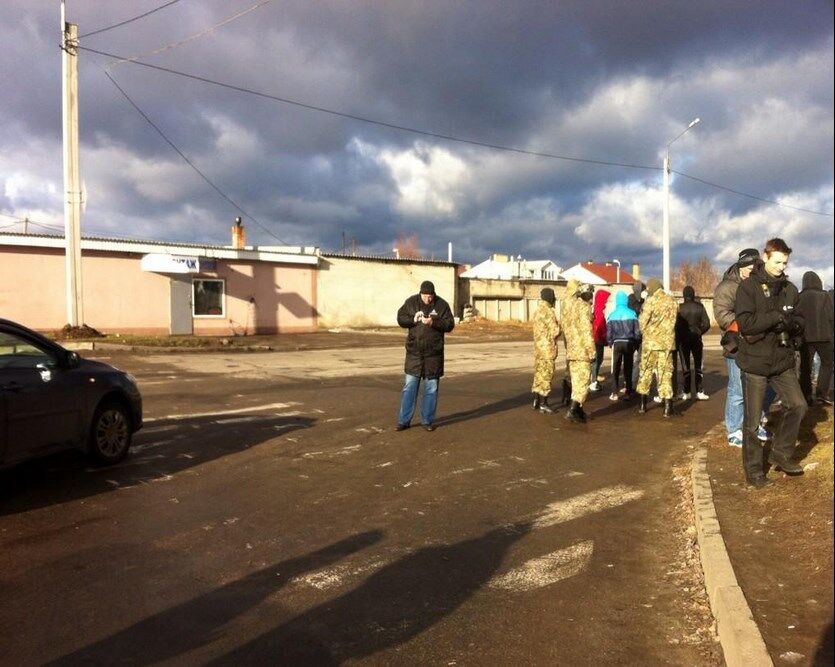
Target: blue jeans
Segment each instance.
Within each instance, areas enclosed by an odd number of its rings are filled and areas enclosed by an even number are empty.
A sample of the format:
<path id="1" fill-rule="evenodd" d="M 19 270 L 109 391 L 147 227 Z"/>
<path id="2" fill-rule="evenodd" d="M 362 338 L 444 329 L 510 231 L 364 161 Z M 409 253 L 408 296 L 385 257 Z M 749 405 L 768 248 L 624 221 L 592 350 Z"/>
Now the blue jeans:
<path id="1" fill-rule="evenodd" d="M 725 423 L 728 437 L 736 433 L 741 438 L 744 418 L 744 403 L 742 385 L 742 372 L 733 358 L 725 358 L 728 375 L 728 383 L 725 407 Z M 765 388 L 761 416 L 767 415 L 772 404 L 777 396 L 770 384 Z"/>
<path id="2" fill-rule="evenodd" d="M 418 390 L 421 378 L 406 373 L 404 386 L 402 392 L 398 424 L 410 424 L 416 407 Z M 437 397 L 440 379 L 436 378 L 431 379 L 423 378 L 424 387 L 421 405 L 421 424 L 429 425 L 434 422 L 437 403 Z"/>

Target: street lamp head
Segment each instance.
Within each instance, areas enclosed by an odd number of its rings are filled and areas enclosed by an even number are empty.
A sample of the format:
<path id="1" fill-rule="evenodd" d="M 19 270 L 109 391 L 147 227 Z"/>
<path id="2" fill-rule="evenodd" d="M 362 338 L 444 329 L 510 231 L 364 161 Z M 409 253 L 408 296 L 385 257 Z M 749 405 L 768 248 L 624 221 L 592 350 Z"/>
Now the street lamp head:
<path id="1" fill-rule="evenodd" d="M 700 122 L 700 118 L 698 117 L 693 120 L 692 120 L 688 126 L 688 129 L 692 128 L 694 126 Z"/>

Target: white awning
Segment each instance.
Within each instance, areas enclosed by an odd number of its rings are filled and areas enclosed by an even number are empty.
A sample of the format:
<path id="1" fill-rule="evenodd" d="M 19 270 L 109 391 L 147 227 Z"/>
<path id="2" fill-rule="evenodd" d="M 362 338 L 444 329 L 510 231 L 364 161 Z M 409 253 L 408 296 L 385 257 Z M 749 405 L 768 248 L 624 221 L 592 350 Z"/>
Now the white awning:
<path id="1" fill-rule="evenodd" d="M 200 273 L 199 257 L 156 253 L 143 255 L 141 262 L 141 269 L 145 271 L 161 273 L 180 274 Z"/>

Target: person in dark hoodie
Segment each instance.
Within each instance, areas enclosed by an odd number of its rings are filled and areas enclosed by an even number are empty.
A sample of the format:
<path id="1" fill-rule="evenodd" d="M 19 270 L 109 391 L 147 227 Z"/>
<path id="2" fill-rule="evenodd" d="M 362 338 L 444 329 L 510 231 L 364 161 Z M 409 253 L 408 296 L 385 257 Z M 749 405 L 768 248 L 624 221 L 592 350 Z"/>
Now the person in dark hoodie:
<path id="1" fill-rule="evenodd" d="M 609 398 L 613 401 L 620 399 L 627 400 L 632 399 L 633 391 L 633 361 L 635 351 L 640 342 L 641 335 L 637 315 L 627 304 L 628 300 L 626 292 L 617 292 L 615 296 L 615 309 L 611 312 L 606 321 L 607 343 L 612 348 L 614 388 Z M 623 368 L 624 385 L 622 398 L 620 383 L 621 368 Z"/>
<path id="2" fill-rule="evenodd" d="M 593 336 L 595 347 L 595 360 L 592 370 L 592 381 L 588 390 L 595 392 L 600 391 L 602 378 L 601 370 L 605 349 L 607 342 L 607 335 L 605 311 L 606 305 L 610 296 L 610 292 L 602 289 L 594 292 L 593 321 Z"/>
<path id="3" fill-rule="evenodd" d="M 803 343 L 800 350 L 801 357 L 800 370 L 800 385 L 808 404 L 812 406 L 816 400 L 820 404 L 832 405 L 828 395 L 830 378 L 833 367 L 833 311 L 831 299 L 823 289 L 822 281 L 816 273 L 810 271 L 804 274 L 802 280 L 802 290 L 800 294 L 797 309 L 804 322 L 804 330 Z M 820 369 L 818 373 L 818 381 L 814 398 L 812 392 L 812 360 L 816 352 L 820 359 Z"/>
<path id="4" fill-rule="evenodd" d="M 681 362 L 683 375 L 682 400 L 690 400 L 691 394 L 693 371 L 695 371 L 695 392 L 698 400 L 708 400 L 709 396 L 703 392 L 703 370 L 702 366 L 703 352 L 703 344 L 702 337 L 710 328 L 710 320 L 705 308 L 701 302 L 696 301 L 694 288 L 688 285 L 683 288 L 683 303 L 679 304 L 676 325 L 676 335 L 677 347 Z"/>
<path id="5" fill-rule="evenodd" d="M 397 321 L 400 326 L 407 329 L 405 367 L 405 383 L 402 392 L 399 416 L 396 430 L 401 431 L 409 428 L 416 406 L 419 385 L 423 380 L 424 388 L 421 404 L 421 421 L 424 429 L 432 432 L 435 428 L 434 422 L 436 410 L 439 383 L 444 371 L 444 334 L 454 330 L 454 318 L 447 302 L 436 295 L 434 284 L 425 280 L 420 287 L 420 292 L 408 298 L 397 312 Z"/>
<path id="6" fill-rule="evenodd" d="M 797 289 L 785 274 L 791 250 L 781 238 L 773 238 L 766 243 L 762 263 L 757 264 L 749 277 L 741 282 L 735 299 L 735 312 L 739 330 L 739 347 L 736 360 L 743 373 L 744 416 L 743 429 L 743 464 L 747 483 L 758 489 L 771 483 L 765 476 L 763 464 L 763 448 L 757 438 L 765 389 L 769 384 L 775 389 L 783 407 L 782 419 L 774 435 L 768 463 L 790 475 L 803 474 L 803 467 L 793 460 L 799 428 L 807 407 L 795 370 L 795 342 L 802 336 L 804 327 L 802 316 L 797 312 L 799 297 Z"/>
<path id="7" fill-rule="evenodd" d="M 635 281 L 632 287 L 632 293 L 628 295 L 627 306 L 635 312 L 636 316 L 640 316 L 642 307 L 647 295 L 645 282 Z M 634 387 L 637 384 L 641 357 L 641 342 L 639 339 L 635 352 L 636 353 L 633 366 L 633 372 L 632 383 Z"/>
<path id="8" fill-rule="evenodd" d="M 749 276 L 760 259 L 759 251 L 755 248 L 746 248 L 739 252 L 737 261 L 729 267 L 714 292 L 713 308 L 715 320 L 723 332 L 721 342 L 726 363 L 728 378 L 725 407 L 725 421 L 728 444 L 735 447 L 742 447 L 744 408 L 741 372 L 736 362 L 739 334 L 738 325 L 736 321 L 735 302 L 737 291 L 741 282 Z M 765 442 L 769 436 L 763 425 L 758 428 L 758 439 Z M 769 397 L 773 399 L 773 392 L 769 387 L 765 402 L 770 405 Z"/>

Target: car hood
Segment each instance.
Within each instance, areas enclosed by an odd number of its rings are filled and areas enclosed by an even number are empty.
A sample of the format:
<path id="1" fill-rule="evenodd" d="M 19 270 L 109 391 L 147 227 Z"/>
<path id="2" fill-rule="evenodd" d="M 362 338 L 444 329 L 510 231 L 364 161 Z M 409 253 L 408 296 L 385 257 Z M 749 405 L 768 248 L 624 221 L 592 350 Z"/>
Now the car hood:
<path id="1" fill-rule="evenodd" d="M 84 372 L 99 373 L 116 373 L 125 375 L 125 372 L 117 368 L 106 363 L 82 358 L 80 357 L 78 369 Z"/>

